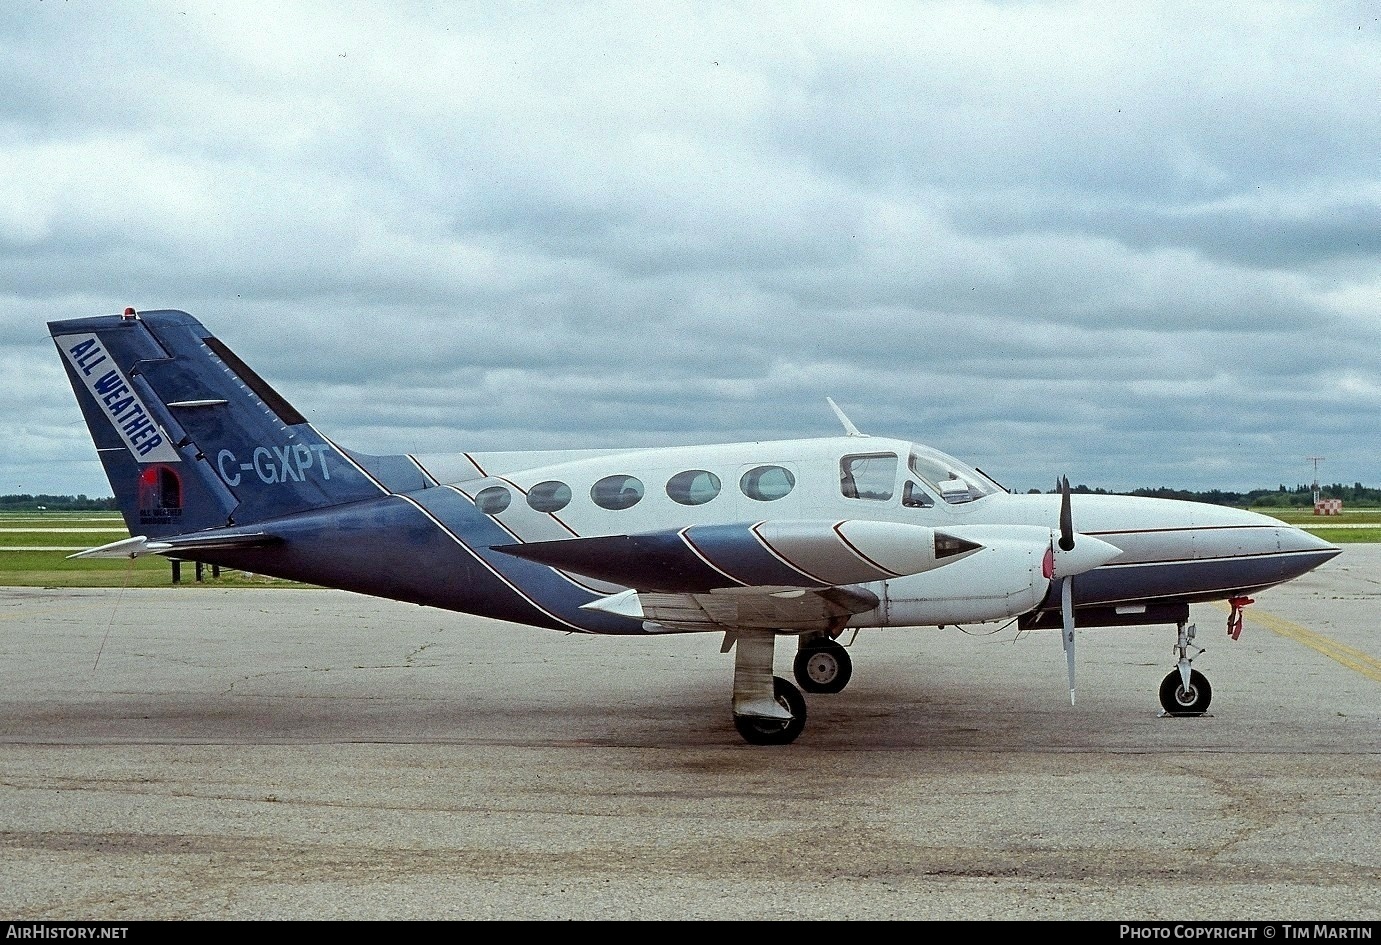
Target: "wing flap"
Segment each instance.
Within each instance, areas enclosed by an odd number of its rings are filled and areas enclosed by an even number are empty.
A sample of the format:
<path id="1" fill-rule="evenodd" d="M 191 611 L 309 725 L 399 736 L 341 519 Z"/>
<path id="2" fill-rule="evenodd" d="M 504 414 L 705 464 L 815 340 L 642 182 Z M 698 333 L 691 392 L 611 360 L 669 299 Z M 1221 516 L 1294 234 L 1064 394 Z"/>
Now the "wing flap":
<path id="1" fill-rule="evenodd" d="M 688 631 L 755 629 L 801 631 L 830 629 L 849 616 L 877 608 L 879 597 L 866 589 L 854 587 L 835 587 L 811 590 L 767 587 L 693 594 L 627 591 L 590 602 L 583 607 L 638 617 L 671 630 Z"/>

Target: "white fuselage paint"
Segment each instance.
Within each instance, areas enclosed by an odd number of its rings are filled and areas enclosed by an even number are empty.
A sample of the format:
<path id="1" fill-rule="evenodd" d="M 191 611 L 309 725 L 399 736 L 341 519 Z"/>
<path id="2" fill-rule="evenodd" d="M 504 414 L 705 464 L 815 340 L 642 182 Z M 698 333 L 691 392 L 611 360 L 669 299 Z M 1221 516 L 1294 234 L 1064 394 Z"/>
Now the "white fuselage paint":
<path id="1" fill-rule="evenodd" d="M 550 541 L 564 538 L 640 534 L 695 525 L 767 522 L 889 522 L 923 527 L 911 534 L 947 533 L 981 543 L 981 550 L 939 567 L 860 585 L 879 596 L 879 608 L 852 617 L 852 626 L 919 626 L 1007 619 L 1039 606 L 1050 585 L 1042 561 L 1059 527 L 1060 496 L 1056 494 L 1015 494 L 1002 491 L 970 465 L 927 449 L 928 459 L 949 466 L 961 482 L 973 481 L 981 497 L 961 503 L 946 502 L 937 484 L 910 471 L 907 460 L 914 443 L 865 435 L 809 439 L 615 451 L 467 454 L 453 462 L 444 457 L 418 457 L 427 470 L 445 483 L 450 468 L 464 473 L 458 488 L 471 497 L 497 484 L 513 491 L 509 507 L 491 516 L 520 541 Z M 1071 497 L 1075 532 L 1104 541 L 1112 550 L 1096 566 L 1119 568 L 1189 566 L 1272 555 L 1317 552 L 1331 547 L 1307 533 L 1257 513 L 1197 503 L 1121 496 L 1081 494 Z M 867 454 L 895 455 L 897 460 L 890 490 L 879 488 L 868 498 L 850 497 L 841 486 L 842 458 Z M 668 480 L 685 470 L 706 470 L 720 479 L 720 493 L 701 505 L 680 504 L 667 495 Z M 796 483 L 787 495 L 767 502 L 748 497 L 739 486 L 744 474 L 762 465 L 789 469 Z M 643 484 L 643 498 L 629 508 L 607 509 L 595 504 L 591 489 L 608 476 L 633 476 Z M 568 505 L 551 513 L 528 506 L 526 495 L 536 485 L 553 481 L 565 484 L 572 494 Z M 898 562 L 916 559 L 917 550 L 899 547 L 878 550 Z M 903 505 L 903 495 L 922 494 L 925 507 Z M 476 467 L 488 475 L 473 479 Z"/>

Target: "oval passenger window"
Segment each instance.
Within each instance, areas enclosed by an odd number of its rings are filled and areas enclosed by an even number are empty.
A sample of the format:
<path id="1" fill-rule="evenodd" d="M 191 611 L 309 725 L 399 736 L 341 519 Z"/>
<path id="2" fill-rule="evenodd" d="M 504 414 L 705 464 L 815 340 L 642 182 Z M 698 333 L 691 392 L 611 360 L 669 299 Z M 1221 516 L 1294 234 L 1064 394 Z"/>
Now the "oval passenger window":
<path id="1" fill-rule="evenodd" d="M 795 486 L 795 477 L 787 468 L 772 465 L 756 467 L 743 475 L 740 482 L 741 491 L 750 498 L 761 501 L 771 501 L 785 497 Z"/>
<path id="2" fill-rule="evenodd" d="M 640 480 L 628 475 L 613 475 L 601 479 L 592 486 L 590 494 L 593 502 L 600 507 L 611 510 L 626 509 L 636 504 L 643 497 L 644 487 Z"/>
<path id="3" fill-rule="evenodd" d="M 680 504 L 690 506 L 703 504 L 715 498 L 720 493 L 721 485 L 719 477 L 709 471 L 696 469 L 684 471 L 677 474 L 668 481 L 666 487 L 667 495 L 674 501 Z"/>
<path id="4" fill-rule="evenodd" d="M 544 481 L 533 486 L 529 491 L 527 497 L 527 503 L 533 509 L 540 512 L 550 513 L 558 511 L 566 506 L 571 500 L 572 494 L 568 485 L 559 481 Z"/>
<path id="5" fill-rule="evenodd" d="M 511 501 L 510 491 L 504 486 L 491 486 L 480 491 L 475 497 L 476 507 L 485 514 L 494 515 L 502 512 L 508 507 Z"/>

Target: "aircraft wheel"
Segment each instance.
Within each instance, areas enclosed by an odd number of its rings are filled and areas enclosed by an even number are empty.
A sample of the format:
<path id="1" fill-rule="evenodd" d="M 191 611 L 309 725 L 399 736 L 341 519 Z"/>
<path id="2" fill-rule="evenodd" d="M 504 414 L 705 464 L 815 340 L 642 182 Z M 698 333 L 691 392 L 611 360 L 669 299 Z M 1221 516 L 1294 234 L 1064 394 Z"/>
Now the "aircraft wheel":
<path id="1" fill-rule="evenodd" d="M 1163 680 L 1159 690 L 1159 697 L 1163 710 L 1170 715 L 1194 715 L 1203 714 L 1209 706 L 1212 694 L 1211 687 L 1206 677 L 1196 670 L 1191 670 L 1189 688 L 1183 687 L 1179 670 L 1173 670 Z"/>
<path id="2" fill-rule="evenodd" d="M 780 677 L 774 677 L 774 696 L 777 703 L 792 713 L 792 718 L 786 721 L 739 715 L 734 714 L 734 724 L 739 733 L 748 743 L 756 745 L 770 745 L 789 744 L 799 736 L 805 727 L 807 714 L 803 696 L 791 683 Z"/>
<path id="3" fill-rule="evenodd" d="M 852 670 L 851 659 L 844 647 L 832 640 L 799 649 L 794 661 L 794 675 L 801 688 L 809 693 L 836 693 L 842 691 L 850 681 Z"/>

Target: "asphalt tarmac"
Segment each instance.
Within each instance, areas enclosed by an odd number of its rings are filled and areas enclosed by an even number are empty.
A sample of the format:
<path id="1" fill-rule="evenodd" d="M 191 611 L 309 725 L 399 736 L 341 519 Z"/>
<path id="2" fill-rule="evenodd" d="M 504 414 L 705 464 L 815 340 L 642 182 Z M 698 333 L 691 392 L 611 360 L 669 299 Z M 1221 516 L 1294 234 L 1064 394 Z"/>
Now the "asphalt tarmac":
<path id="1" fill-rule="evenodd" d="M 842 694 L 810 696 L 807 730 L 791 746 L 753 747 L 740 740 L 730 720 L 732 661 L 713 634 L 637 639 L 566 635 L 328 590 L 226 589 L 207 584 L 147 590 L 0 590 L 0 920 L 564 919 L 1381 921 L 1381 545 L 1345 545 L 1341 556 L 1301 580 L 1257 594 L 1239 641 L 1228 639 L 1225 607 L 1193 608 L 1214 701 L 1205 717 L 1162 717 L 1156 689 L 1172 665 L 1173 627 L 1080 631 L 1077 704 L 1071 706 L 1059 635 L 987 628 L 863 631 L 853 645 L 854 679 Z M 778 645 L 778 673 L 789 677 L 793 646 Z"/>

